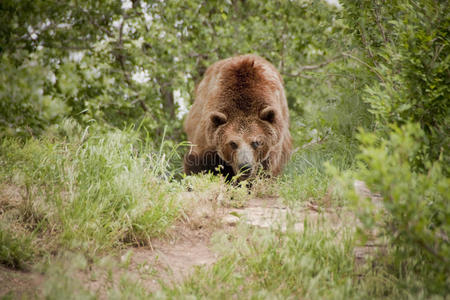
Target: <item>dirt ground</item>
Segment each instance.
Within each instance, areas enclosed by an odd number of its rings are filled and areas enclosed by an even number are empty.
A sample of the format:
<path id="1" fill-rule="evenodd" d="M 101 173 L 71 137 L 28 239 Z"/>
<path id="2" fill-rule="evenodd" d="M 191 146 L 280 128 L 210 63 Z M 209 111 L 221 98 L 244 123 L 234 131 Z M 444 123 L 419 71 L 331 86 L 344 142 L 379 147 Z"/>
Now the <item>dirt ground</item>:
<path id="1" fill-rule="evenodd" d="M 9 294 L 14 296 L 14 298 L 19 299 L 27 297 L 32 298 L 39 293 L 39 289 L 42 285 L 45 279 L 43 275 L 38 273 L 29 271 L 25 271 L 13 270 L 0 265 L 0 297 L 3 297 Z"/>
<path id="2" fill-rule="evenodd" d="M 125 272 L 152 292 L 159 289 L 162 283 L 169 285 L 179 283 L 198 266 L 214 264 L 219 256 L 211 250 L 210 238 L 214 232 L 220 230 L 232 230 L 239 222 L 244 222 L 251 226 L 262 228 L 277 228 L 284 231 L 289 221 L 294 223 L 294 229 L 302 232 L 305 220 L 313 224 L 325 220 L 336 230 L 343 227 L 343 223 L 356 222 L 355 216 L 348 212 L 338 212 L 331 210 L 321 210 L 310 203 L 303 208 L 292 211 L 277 198 L 257 198 L 249 200 L 243 208 L 219 208 L 206 204 L 196 210 L 197 214 L 193 214 L 188 218 L 175 226 L 168 236 L 163 239 L 153 240 L 150 246 L 126 249 L 111 265 L 122 266 L 122 268 L 85 270 L 80 272 L 78 278 L 88 289 L 96 294 L 101 298 L 107 298 L 107 290 L 111 283 L 117 283 Z M 0 266 L 0 297 L 12 292 L 15 297 L 38 295 L 41 288 L 46 279 L 43 275 L 38 273 L 13 270 Z M 362 261 L 373 252 L 373 247 L 365 245 L 355 249 L 354 254 L 357 263 Z M 92 276 L 93 271 L 96 275 Z"/>

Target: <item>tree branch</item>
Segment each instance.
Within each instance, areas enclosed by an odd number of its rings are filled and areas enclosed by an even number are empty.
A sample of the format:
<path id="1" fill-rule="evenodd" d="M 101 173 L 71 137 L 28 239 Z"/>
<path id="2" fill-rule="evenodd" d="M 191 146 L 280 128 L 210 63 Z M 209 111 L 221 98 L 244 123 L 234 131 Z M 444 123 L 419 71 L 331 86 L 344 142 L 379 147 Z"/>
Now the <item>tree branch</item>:
<path id="1" fill-rule="evenodd" d="M 300 67 L 298 72 L 291 74 L 284 74 L 285 76 L 294 77 L 300 77 L 308 79 L 314 78 L 300 73 L 305 70 L 306 70 L 310 71 L 319 69 L 329 64 L 342 58 L 350 58 L 356 61 L 365 66 L 377 76 L 380 81 L 384 83 L 385 81 L 382 75 L 374 68 L 365 62 L 349 53 L 344 52 L 323 62 L 319 64 L 315 65 L 310 65 L 302 66 Z"/>
<path id="2" fill-rule="evenodd" d="M 300 71 L 307 70 L 313 70 L 321 68 L 329 64 L 342 58 L 343 56 L 343 54 L 340 54 L 336 56 L 327 60 L 326 61 L 316 65 L 312 65 L 302 66 L 300 69 Z"/>
<path id="3" fill-rule="evenodd" d="M 370 69 L 368 70 L 370 70 L 375 73 L 381 82 L 385 83 L 385 81 L 382 75 L 374 68 L 360 59 L 348 53 L 345 53 L 341 54 L 345 57 L 346 57 L 350 58 L 364 65 Z"/>
<path id="4" fill-rule="evenodd" d="M 63 43 L 58 44 L 54 42 L 43 42 L 41 45 L 48 48 L 54 48 L 62 50 L 70 50 L 79 51 L 88 50 L 92 50 L 92 47 L 88 46 L 89 45 L 83 46 L 76 46 L 65 44 L 61 44 Z"/>
<path id="5" fill-rule="evenodd" d="M 314 78 L 313 76 L 309 76 L 304 74 L 297 73 L 299 74 L 295 73 L 293 74 L 282 74 L 283 76 L 292 77 L 298 77 L 311 80 L 311 79 L 315 79 Z"/>
<path id="6" fill-rule="evenodd" d="M 111 38 L 113 37 L 113 33 L 103 26 L 99 25 L 95 19 L 89 16 L 89 21 L 90 23 L 109 37 Z"/>
<path id="7" fill-rule="evenodd" d="M 125 20 L 123 20 L 120 25 L 119 30 L 119 38 L 117 42 L 117 53 L 115 53 L 116 60 L 118 61 L 121 67 L 125 80 L 129 87 L 132 87 L 133 85 L 129 75 L 126 69 L 125 62 L 125 57 L 123 54 L 123 28 Z M 145 103 L 142 99 L 138 99 L 137 101 L 140 105 L 142 109 L 146 112 L 149 110 Z"/>
<path id="8" fill-rule="evenodd" d="M 431 254 L 435 257 L 442 261 L 448 266 L 449 259 L 448 258 L 441 255 L 434 249 L 426 244 L 422 239 L 417 239 L 418 242 L 420 246 Z"/>
<path id="9" fill-rule="evenodd" d="M 302 72 L 306 70 L 306 71 L 310 71 L 315 70 L 322 68 L 331 63 L 340 59 L 344 57 L 344 53 L 342 53 L 340 54 L 335 56 L 321 63 L 314 65 L 309 65 L 301 66 L 299 67 L 297 72 L 292 74 L 286 74 L 286 76 L 295 77 L 303 77 L 309 79 L 311 79 L 311 77 L 306 76 L 300 73 Z"/>
<path id="10" fill-rule="evenodd" d="M 116 53 L 116 58 L 120 64 L 125 80 L 130 87 L 132 84 L 129 75 L 126 70 L 125 63 L 125 58 L 122 52 L 123 48 L 123 31 L 124 21 L 122 21 L 119 28 L 119 38 L 117 44 L 118 53 Z"/>
<path id="11" fill-rule="evenodd" d="M 374 8 L 373 12 L 374 10 L 375 19 L 378 26 L 383 39 L 386 45 L 388 43 L 388 39 L 385 33 L 384 27 L 382 26 L 380 18 L 380 7 L 376 4 L 378 3 L 374 3 L 375 8 Z"/>

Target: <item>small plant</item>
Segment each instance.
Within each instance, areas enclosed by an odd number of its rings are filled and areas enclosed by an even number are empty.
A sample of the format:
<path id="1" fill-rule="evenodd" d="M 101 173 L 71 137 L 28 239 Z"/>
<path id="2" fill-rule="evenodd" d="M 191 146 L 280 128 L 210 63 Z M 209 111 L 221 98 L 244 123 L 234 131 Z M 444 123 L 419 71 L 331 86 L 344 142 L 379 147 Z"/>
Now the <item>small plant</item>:
<path id="1" fill-rule="evenodd" d="M 32 237 L 24 235 L 6 228 L 6 224 L 2 222 L 0 224 L 0 263 L 12 268 L 24 269 L 33 257 L 35 251 L 32 245 Z"/>

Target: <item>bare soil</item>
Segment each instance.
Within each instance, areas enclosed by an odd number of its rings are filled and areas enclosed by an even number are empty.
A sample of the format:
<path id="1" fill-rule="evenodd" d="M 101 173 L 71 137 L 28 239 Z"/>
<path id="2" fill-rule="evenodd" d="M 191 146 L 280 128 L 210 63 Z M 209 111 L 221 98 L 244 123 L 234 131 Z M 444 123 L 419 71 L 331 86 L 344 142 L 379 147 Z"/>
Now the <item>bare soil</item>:
<path id="1" fill-rule="evenodd" d="M 172 229 L 168 237 L 161 239 L 153 240 L 150 246 L 126 249 L 113 265 L 118 266 L 107 269 L 92 269 L 81 271 L 78 278 L 87 288 L 106 300 L 108 288 L 117 284 L 123 274 L 127 274 L 151 291 L 155 291 L 160 288 L 161 284 L 172 285 L 180 282 L 198 266 L 214 264 L 218 258 L 217 254 L 213 252 L 210 243 L 210 238 L 215 231 L 222 230 L 230 230 L 240 222 L 244 222 L 251 226 L 262 228 L 277 228 L 284 231 L 289 224 L 293 224 L 295 230 L 302 231 L 305 221 L 314 224 L 325 220 L 333 229 L 338 230 L 344 227 L 348 228 L 349 222 L 356 224 L 356 218 L 350 212 L 337 212 L 331 209 L 322 210 L 311 204 L 302 209 L 292 211 L 277 198 L 256 198 L 248 201 L 243 208 L 226 208 L 211 204 L 211 200 L 198 203 L 194 213 L 178 224 Z M 32 272 L 25 272 L 8 269 L 0 266 L 0 297 L 12 292 L 16 296 L 37 294 L 45 279 L 43 275 Z M 362 263 L 367 257 L 373 253 L 374 247 L 364 245 L 355 249 L 354 254 L 356 263 Z M 92 276 L 93 271 L 96 275 Z"/>
<path id="2" fill-rule="evenodd" d="M 44 281 L 44 276 L 38 273 L 29 271 L 25 271 L 10 269 L 0 265 L 0 297 L 3 297 L 9 294 L 14 297 L 19 299 L 24 298 L 33 298 L 40 292 L 39 289 Z"/>

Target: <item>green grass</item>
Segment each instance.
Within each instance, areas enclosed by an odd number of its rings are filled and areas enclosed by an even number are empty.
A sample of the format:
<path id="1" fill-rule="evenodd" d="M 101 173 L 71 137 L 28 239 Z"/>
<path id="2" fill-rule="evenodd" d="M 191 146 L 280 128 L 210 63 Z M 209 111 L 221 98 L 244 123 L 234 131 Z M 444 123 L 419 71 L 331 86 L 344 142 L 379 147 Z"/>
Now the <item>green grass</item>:
<path id="1" fill-rule="evenodd" d="M 296 152 L 282 177 L 277 180 L 261 179 L 254 182 L 251 193 L 243 186 L 226 185 L 223 179 L 211 175 L 184 177 L 175 174 L 179 163 L 177 148 L 158 147 L 132 129 L 103 131 L 88 129 L 83 130 L 67 120 L 62 129 L 71 133 L 64 138 L 57 135 L 49 135 L 24 141 L 8 138 L 1 140 L 0 148 L 0 263 L 11 268 L 27 268 L 45 274 L 45 282 L 39 295 L 49 299 L 98 299 L 106 296 L 110 299 L 166 299 L 181 298 L 204 299 L 299 299 L 426 298 L 430 296 L 424 281 L 414 275 L 420 260 L 395 256 L 396 251 L 389 245 L 371 259 L 356 264 L 353 252 L 356 245 L 363 243 L 353 234 L 355 225 L 350 221 L 336 231 L 325 218 L 315 225 L 305 222 L 305 230 L 297 233 L 292 225 L 285 232 L 275 229 L 255 229 L 241 223 L 235 230 L 216 233 L 212 243 L 220 258 L 214 265 L 201 267 L 177 286 L 164 282 L 162 289 L 152 294 L 136 277 L 142 276 L 129 269 L 129 263 L 118 263 L 117 257 L 121 250 L 131 246 L 147 245 L 152 237 L 164 237 L 168 229 L 179 220 L 191 220 L 186 226 L 209 226 L 215 230 L 220 227 L 220 220 L 212 220 L 215 211 L 228 207 L 242 207 L 250 198 L 280 195 L 294 212 L 307 201 L 330 210 L 351 209 L 349 201 L 338 191 L 339 187 L 335 177 L 326 169 L 326 164 L 334 165 L 335 170 L 354 170 L 355 147 L 332 136 L 320 144 L 311 145 Z M 98 276 L 95 270 L 102 270 L 106 274 L 104 294 L 86 287 L 85 281 Z M 195 211 L 200 206 L 211 211 L 211 215 L 203 216 L 204 211 Z M 193 190 L 185 196 L 186 189 Z"/>
<path id="2" fill-rule="evenodd" d="M 167 180 L 168 171 L 158 152 L 149 147 L 149 144 L 139 139 L 137 133 L 131 130 L 92 134 L 87 130 L 66 139 L 47 137 L 36 139 L 30 139 L 24 142 L 12 139 L 4 139 L 0 145 L 1 175 L 1 183 L 5 191 L 1 204 L 4 212 L 0 217 L 3 221 L 14 215 L 19 218 L 27 239 L 43 239 L 44 248 L 53 247 L 47 251 L 58 249 L 81 249 L 93 255 L 115 248 L 119 248 L 129 244 L 142 245 L 148 243 L 149 238 L 163 234 L 179 215 L 179 204 L 175 198 L 181 185 Z M 9 243 L 9 250 L 13 251 L 15 243 Z M 8 193 L 8 189 L 18 192 Z"/>
<path id="3" fill-rule="evenodd" d="M 281 299 L 292 298 L 323 299 L 327 298 L 332 299 L 346 298 L 352 295 L 352 275 L 353 271 L 352 240 L 348 235 L 340 238 L 330 231 L 307 228 L 303 233 L 295 232 L 292 228 L 285 232 L 255 230 L 243 227 L 239 233 L 218 237 L 217 247 L 222 249 L 223 258 L 212 267 L 200 269 L 181 285 L 174 288 L 166 287 L 163 291 L 166 298 L 174 298 L 190 296 L 194 298 L 217 299 L 233 298 L 248 299 Z"/>
<path id="4" fill-rule="evenodd" d="M 221 257 L 214 265 L 199 267 L 181 283 L 174 285 L 170 283 L 163 283 L 162 289 L 152 293 L 136 278 L 136 274 L 128 271 L 128 264 L 117 266 L 112 259 L 107 266 L 100 261 L 91 264 L 83 255 L 64 255 L 53 260 L 45 271 L 48 277 L 41 295 L 48 299 L 57 299 L 69 297 L 73 299 L 98 299 L 106 296 L 110 299 L 287 299 L 386 299 L 427 298 L 426 288 L 421 281 L 414 277 L 411 262 L 405 264 L 405 277 L 394 276 L 396 270 L 390 270 L 394 258 L 389 248 L 371 258 L 365 263 L 356 264 L 352 250 L 357 244 L 350 226 L 336 231 L 332 230 L 326 220 L 322 220 L 317 226 L 306 223 L 304 232 L 296 232 L 293 227 L 288 227 L 287 232 L 251 228 L 245 225 L 240 226 L 234 231 L 226 233 L 218 232 L 213 239 L 214 249 Z M 80 281 L 80 274 L 89 274 L 91 267 L 96 269 L 103 268 L 110 274 L 103 284 L 107 287 L 102 294 L 91 291 Z M 120 277 L 113 279 L 113 272 L 120 272 Z M 435 299 L 444 299 L 437 296 Z"/>
<path id="5" fill-rule="evenodd" d="M 327 171 L 325 165 L 330 163 L 339 170 L 346 170 L 354 168 L 354 156 L 357 151 L 356 146 L 349 143 L 345 143 L 335 137 L 330 137 L 322 143 L 318 144 L 313 144 L 305 148 L 299 148 L 293 155 L 284 173 L 283 177 L 279 180 L 280 186 L 280 194 L 290 206 L 295 206 L 305 202 L 310 201 L 320 205 L 330 205 L 330 198 L 331 196 L 335 206 L 344 204 L 339 197 L 335 194 L 336 187 L 332 177 Z"/>
<path id="6" fill-rule="evenodd" d="M 35 253 L 31 242 L 31 237 L 14 231 L 5 227 L 7 226 L 6 222 L 2 222 L 0 225 L 0 263 L 12 268 L 25 268 Z"/>

